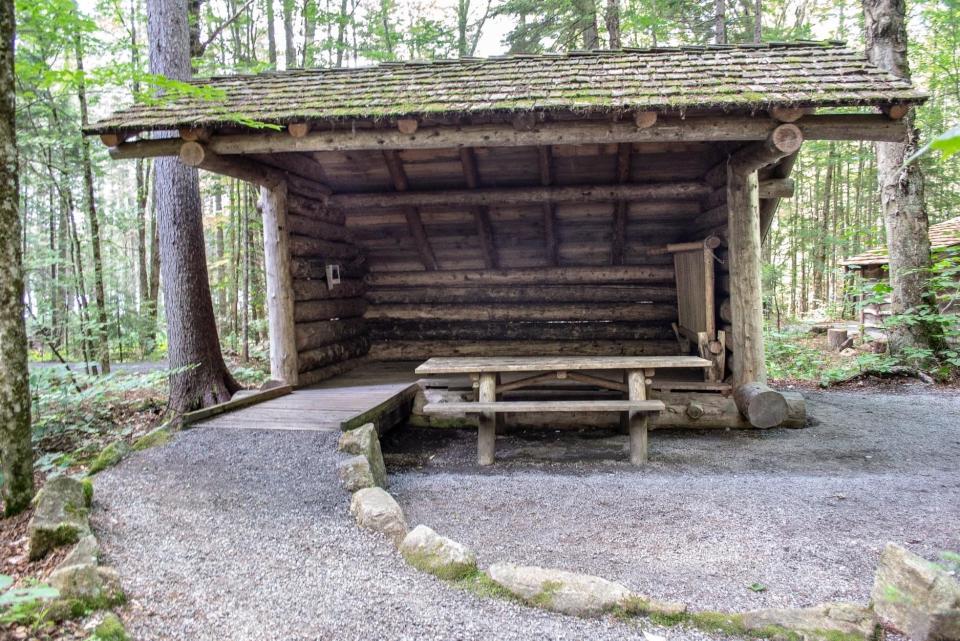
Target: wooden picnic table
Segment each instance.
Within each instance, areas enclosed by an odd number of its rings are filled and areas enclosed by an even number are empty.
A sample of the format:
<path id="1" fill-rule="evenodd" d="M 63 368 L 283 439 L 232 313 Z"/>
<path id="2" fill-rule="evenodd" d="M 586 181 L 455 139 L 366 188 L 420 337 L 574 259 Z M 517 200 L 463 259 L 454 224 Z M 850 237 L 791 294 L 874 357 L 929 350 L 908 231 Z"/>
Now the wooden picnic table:
<path id="1" fill-rule="evenodd" d="M 639 466 L 647 461 L 647 434 L 650 413 L 664 411 L 663 401 L 649 399 L 649 388 L 657 369 L 674 368 L 707 368 L 712 366 L 711 361 L 695 356 L 595 356 L 587 357 L 433 357 L 417 367 L 415 373 L 430 375 L 469 374 L 478 390 L 476 402 L 427 403 L 423 412 L 430 414 L 455 413 L 478 413 L 478 460 L 480 465 L 492 465 L 495 455 L 496 417 L 498 413 L 523 412 L 557 412 L 610 411 L 627 413 L 630 438 L 631 462 Z M 502 401 L 502 393 L 564 379 L 565 380 L 625 393 L 628 400 L 558 401 Z M 509 382 L 501 382 L 501 374 L 524 373 L 531 375 Z M 617 371 L 622 373 L 619 381 L 588 372 Z"/>

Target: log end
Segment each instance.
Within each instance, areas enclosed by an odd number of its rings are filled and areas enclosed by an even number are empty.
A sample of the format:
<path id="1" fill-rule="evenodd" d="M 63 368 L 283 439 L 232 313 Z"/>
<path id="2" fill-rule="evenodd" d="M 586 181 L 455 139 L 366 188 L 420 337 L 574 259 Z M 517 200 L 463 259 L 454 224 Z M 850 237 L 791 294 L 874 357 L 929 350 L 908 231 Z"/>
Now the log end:
<path id="1" fill-rule="evenodd" d="M 803 135 L 799 127 L 793 124 L 782 124 L 775 128 L 771 135 L 770 141 L 775 148 L 785 154 L 791 154 L 797 152 L 801 147 L 803 140 Z"/>
<path id="2" fill-rule="evenodd" d="M 192 141 L 183 143 L 180 148 L 179 155 L 180 161 L 185 165 L 193 167 L 199 166 L 204 160 L 206 156 L 206 150 L 200 143 Z"/>
<path id="3" fill-rule="evenodd" d="M 740 386 L 734 390 L 734 399 L 738 409 L 753 427 L 764 429 L 778 426 L 786 420 L 788 415 L 788 406 L 787 401 L 781 393 L 772 389 L 763 383 L 753 382 Z"/>
<path id="4" fill-rule="evenodd" d="M 417 120 L 412 118 L 397 119 L 397 127 L 400 132 L 405 135 L 412 135 L 418 130 L 419 124 Z"/>
<path id="5" fill-rule="evenodd" d="M 310 125 L 306 122 L 295 122 L 287 124 L 287 130 L 290 136 L 297 138 L 304 138 L 310 130 Z"/>
<path id="6" fill-rule="evenodd" d="M 646 129 L 652 127 L 657 121 L 657 113 L 653 111 L 639 111 L 634 114 L 635 126 L 639 129 Z"/>

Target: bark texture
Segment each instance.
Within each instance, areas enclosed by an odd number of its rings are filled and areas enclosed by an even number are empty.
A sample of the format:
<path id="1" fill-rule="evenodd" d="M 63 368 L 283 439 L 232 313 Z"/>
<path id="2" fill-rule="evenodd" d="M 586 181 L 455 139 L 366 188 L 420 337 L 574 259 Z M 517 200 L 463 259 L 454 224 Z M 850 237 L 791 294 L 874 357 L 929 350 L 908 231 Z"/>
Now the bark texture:
<path id="1" fill-rule="evenodd" d="M 917 148 L 918 131 L 913 126 L 914 114 L 912 108 L 905 118 L 908 134 L 904 143 L 877 143 L 877 165 L 881 204 L 884 215 L 890 259 L 891 310 L 894 315 L 908 313 L 929 304 L 925 288 L 927 270 L 930 266 L 929 224 L 924 202 L 924 179 L 920 165 L 916 162 L 904 167 L 904 162 Z M 878 67 L 902 78 L 911 78 L 907 57 L 907 37 L 904 0 L 863 0 L 867 57 Z M 892 354 L 903 354 L 906 350 L 939 347 L 935 328 L 923 323 L 908 325 L 901 323 L 889 329 L 889 346 Z"/>
<path id="2" fill-rule="evenodd" d="M 0 469 L 3 475 L 2 496 L 6 515 L 15 514 L 28 507 L 34 493 L 26 335 L 23 313 L 24 284 L 22 264 L 15 120 L 14 46 L 15 21 L 13 0 L 1 0 L 0 5 L 0 149 Z"/>
<path id="3" fill-rule="evenodd" d="M 170 367 L 177 372 L 170 378 L 170 406 L 173 411 L 181 413 L 228 400 L 239 387 L 227 370 L 221 352 L 209 285 L 204 242 L 198 172 L 173 158 L 160 158 L 155 161 L 154 184 L 162 282 L 168 331 L 168 352 Z M 188 80 L 191 75 L 189 51 L 188 0 L 147 0 L 150 71 L 177 80 Z"/>

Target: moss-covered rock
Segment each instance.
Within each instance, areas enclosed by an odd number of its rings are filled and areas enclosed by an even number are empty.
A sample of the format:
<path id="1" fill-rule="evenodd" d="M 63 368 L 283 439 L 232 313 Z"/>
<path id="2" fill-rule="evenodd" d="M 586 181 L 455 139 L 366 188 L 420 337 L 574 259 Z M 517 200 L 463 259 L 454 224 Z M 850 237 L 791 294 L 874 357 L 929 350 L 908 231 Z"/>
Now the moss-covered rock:
<path id="1" fill-rule="evenodd" d="M 476 573 L 477 566 L 475 554 L 468 548 L 460 543 L 439 535 L 432 529 L 424 525 L 419 525 L 407 534 L 400 546 L 400 551 L 405 560 L 413 567 L 443 579 L 454 580 Z"/>
<path id="2" fill-rule="evenodd" d="M 371 422 L 354 429 L 343 433 L 340 437 L 338 447 L 341 452 L 357 456 L 364 456 L 367 460 L 376 486 L 387 488 L 387 477 L 378 435 L 376 428 Z"/>
<path id="3" fill-rule="evenodd" d="M 133 445 L 132 450 L 139 451 L 166 444 L 171 440 L 172 435 L 168 427 L 159 427 L 138 438 Z"/>
<path id="4" fill-rule="evenodd" d="M 344 489 L 348 492 L 352 493 L 365 488 L 374 487 L 376 483 L 367 458 L 364 456 L 357 455 L 341 460 L 338 464 L 338 475 Z"/>
<path id="5" fill-rule="evenodd" d="M 877 632 L 876 618 L 870 609 L 853 603 L 827 603 L 808 608 L 788 609 L 771 609 L 748 612 L 741 614 L 742 624 L 747 631 L 754 632 L 781 628 L 797 633 L 806 639 L 824 641 L 869 641 L 875 637 Z"/>
<path id="6" fill-rule="evenodd" d="M 498 563 L 491 566 L 487 572 L 491 579 L 512 594 L 532 605 L 567 614 L 579 616 L 593 616 L 623 608 L 632 595 L 626 587 L 599 577 L 559 570 L 532 566 L 518 566 L 507 563 Z"/>
<path id="7" fill-rule="evenodd" d="M 943 568 L 890 542 L 881 555 L 871 595 L 875 612 L 881 618 L 916 641 L 960 639 L 960 582 Z"/>
<path id="8" fill-rule="evenodd" d="M 34 560 L 42 558 L 51 550 L 57 547 L 74 544 L 90 533 L 88 518 L 89 512 L 87 494 L 81 481 L 67 476 L 61 476 L 47 481 L 35 499 L 36 505 L 35 511 L 28 526 L 29 546 L 29 559 Z"/>
<path id="9" fill-rule="evenodd" d="M 131 448 L 124 440 L 117 440 L 104 447 L 95 459 L 91 463 L 88 469 L 88 473 L 92 475 L 117 464 L 130 452 Z"/>
<path id="10" fill-rule="evenodd" d="M 94 638 L 98 641 L 129 641 L 130 637 L 127 634 L 124 626 L 121 620 L 114 613 L 108 613 L 101 622 L 94 628 Z"/>

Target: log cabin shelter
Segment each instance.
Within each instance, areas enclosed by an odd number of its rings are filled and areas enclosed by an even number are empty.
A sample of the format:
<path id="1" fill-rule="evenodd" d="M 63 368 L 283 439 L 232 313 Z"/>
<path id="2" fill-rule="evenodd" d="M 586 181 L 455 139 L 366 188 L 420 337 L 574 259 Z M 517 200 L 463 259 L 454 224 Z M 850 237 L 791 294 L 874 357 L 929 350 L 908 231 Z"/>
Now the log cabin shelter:
<path id="1" fill-rule="evenodd" d="M 652 384 L 654 393 L 670 400 L 656 424 L 703 427 L 749 426 L 732 406 L 731 389 L 765 379 L 761 285 L 761 244 L 781 198 L 792 195 L 791 170 L 803 140 L 901 141 L 906 133 L 902 116 L 926 96 L 904 81 L 871 65 L 862 54 L 833 41 L 637 49 L 390 63 L 364 68 L 293 70 L 197 79 L 205 94 L 130 106 L 89 127 L 117 159 L 174 156 L 187 165 L 258 184 L 262 194 L 272 377 L 294 385 L 310 385 L 368 361 L 421 361 L 434 356 L 702 355 L 713 365 Z"/>
<path id="2" fill-rule="evenodd" d="M 864 339 L 886 339 L 885 321 L 892 315 L 889 295 L 878 300 L 868 292 L 877 284 L 886 283 L 889 279 L 889 254 L 886 246 L 880 246 L 841 261 L 848 275 L 854 282 L 854 295 L 858 311 L 858 320 Z M 934 255 L 934 259 L 949 252 L 960 255 L 960 215 L 929 227 L 928 235 L 931 251 Z M 952 297 L 948 292 L 939 302 L 940 311 L 944 314 L 952 304 Z M 956 289 L 960 289 L 959 281 Z"/>

